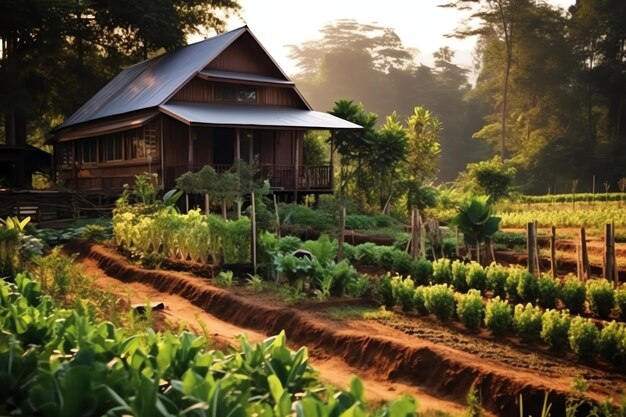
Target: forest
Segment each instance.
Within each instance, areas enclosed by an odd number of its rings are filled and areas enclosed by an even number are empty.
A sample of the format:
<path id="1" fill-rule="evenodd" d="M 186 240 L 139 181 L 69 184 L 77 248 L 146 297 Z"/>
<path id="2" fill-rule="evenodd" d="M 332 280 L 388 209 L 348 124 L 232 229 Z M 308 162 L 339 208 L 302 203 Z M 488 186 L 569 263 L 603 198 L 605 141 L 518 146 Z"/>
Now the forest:
<path id="1" fill-rule="evenodd" d="M 436 183 L 454 181 L 469 163 L 498 156 L 516 170 L 516 184 L 522 192 L 533 194 L 571 192 L 572 180 L 578 180 L 578 191 L 591 191 L 592 182 L 614 184 L 610 191 L 616 191 L 618 181 L 626 175 L 626 4 L 618 0 L 578 0 L 566 11 L 535 0 L 461 0 L 440 6 L 457 8 L 462 24 L 450 37 L 476 37 L 475 82 L 471 72 L 455 63 L 455 52 L 443 44 L 434 55 L 434 66 L 417 65 L 415 51 L 405 46 L 393 28 L 351 20 L 335 21 L 320 29 L 321 38 L 291 46 L 291 56 L 300 70 L 291 76 L 315 109 L 328 112 L 341 99 L 363 104 L 363 112 L 376 114 L 375 126 L 383 126 L 389 115 L 403 123 L 417 106 L 428 110 L 440 121 L 438 167 L 426 180 Z M 0 36 L 2 40 L 2 58 L 0 62 L 0 111 L 3 115 L 0 142 L 42 145 L 47 133 L 124 67 L 184 44 L 188 35 L 196 33 L 201 25 L 207 33 L 225 31 L 227 17 L 241 8 L 235 0 L 133 2 L 132 6 L 115 0 L 108 3 L 34 0 L 29 2 L 5 1 L 0 7 Z"/>

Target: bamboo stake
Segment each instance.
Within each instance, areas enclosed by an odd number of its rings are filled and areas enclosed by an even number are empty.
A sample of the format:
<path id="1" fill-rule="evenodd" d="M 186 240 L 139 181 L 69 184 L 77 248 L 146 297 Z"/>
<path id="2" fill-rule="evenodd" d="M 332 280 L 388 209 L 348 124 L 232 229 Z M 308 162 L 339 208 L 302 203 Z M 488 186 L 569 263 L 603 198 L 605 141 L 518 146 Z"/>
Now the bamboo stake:
<path id="1" fill-rule="evenodd" d="M 536 269 L 538 276 L 541 272 L 541 260 L 539 251 L 538 238 L 538 221 L 535 220 L 533 223 L 535 240 L 534 246 L 535 248 Z"/>
<path id="2" fill-rule="evenodd" d="M 605 247 L 603 261 L 604 266 L 603 271 L 604 276 L 607 280 L 611 281 L 615 281 L 615 284 L 617 284 L 615 277 L 614 246 L 613 223 L 609 223 L 605 225 Z"/>
<path id="3" fill-rule="evenodd" d="M 586 242 L 586 234 L 585 229 L 583 226 L 580 230 L 580 241 L 581 249 L 582 265 L 582 269 L 583 283 L 591 277 L 590 271 L 590 267 L 588 253 Z"/>

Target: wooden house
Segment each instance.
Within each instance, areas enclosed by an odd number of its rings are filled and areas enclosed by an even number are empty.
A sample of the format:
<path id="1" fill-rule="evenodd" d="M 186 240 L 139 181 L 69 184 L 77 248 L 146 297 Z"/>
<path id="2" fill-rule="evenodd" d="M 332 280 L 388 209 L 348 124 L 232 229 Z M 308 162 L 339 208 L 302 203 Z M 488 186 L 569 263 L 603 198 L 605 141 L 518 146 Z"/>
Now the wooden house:
<path id="1" fill-rule="evenodd" d="M 333 173 L 332 160 L 329 166 L 303 166 L 303 138 L 307 130 L 359 129 L 359 126 L 326 113 L 313 111 L 294 84 L 280 68 L 247 27 L 242 27 L 137 64 L 121 72 L 54 131 L 50 141 L 54 146 L 56 175 L 71 189 L 81 191 L 114 191 L 133 182 L 135 174 L 146 172 L 157 173 L 165 189 L 174 187 L 176 178 L 188 171 L 211 165 L 218 171 L 226 169 L 239 159 L 249 162 L 257 158 L 262 179 L 268 179 L 274 191 L 296 197 L 303 194 L 332 192 Z"/>

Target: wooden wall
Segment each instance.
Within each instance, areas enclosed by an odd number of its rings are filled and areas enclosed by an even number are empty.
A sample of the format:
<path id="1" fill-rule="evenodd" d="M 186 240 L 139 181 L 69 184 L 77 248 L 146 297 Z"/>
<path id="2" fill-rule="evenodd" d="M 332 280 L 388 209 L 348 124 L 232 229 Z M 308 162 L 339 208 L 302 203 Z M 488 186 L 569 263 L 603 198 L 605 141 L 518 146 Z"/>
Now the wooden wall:
<path id="1" fill-rule="evenodd" d="M 207 66 L 207 69 L 250 73 L 275 77 L 282 78 L 283 76 L 264 50 L 256 43 L 250 34 L 246 33 L 240 37 L 227 48 L 215 59 Z"/>

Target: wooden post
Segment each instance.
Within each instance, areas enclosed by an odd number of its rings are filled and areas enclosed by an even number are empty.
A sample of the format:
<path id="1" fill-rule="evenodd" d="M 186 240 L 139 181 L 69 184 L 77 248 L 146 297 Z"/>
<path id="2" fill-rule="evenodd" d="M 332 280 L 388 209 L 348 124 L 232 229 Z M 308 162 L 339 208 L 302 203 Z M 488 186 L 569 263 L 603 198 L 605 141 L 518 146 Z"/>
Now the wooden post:
<path id="1" fill-rule="evenodd" d="M 342 260 L 344 256 L 344 252 L 345 230 L 345 224 L 346 210 L 344 206 L 340 207 L 339 223 L 339 227 L 338 248 L 337 257 L 338 261 Z"/>
<path id="2" fill-rule="evenodd" d="M 205 194 L 205 214 L 208 215 L 210 214 L 210 206 L 209 193 Z"/>
<path id="3" fill-rule="evenodd" d="M 188 213 L 189 211 L 189 194 L 187 193 L 185 193 L 185 212 Z"/>
<path id="4" fill-rule="evenodd" d="M 258 273 L 257 272 L 257 240 L 256 217 L 256 213 L 255 194 L 253 191 L 251 194 L 251 230 L 252 234 L 251 245 L 251 250 L 252 262 L 254 274 Z"/>
<path id="5" fill-rule="evenodd" d="M 578 241 L 576 244 L 576 269 L 577 277 L 579 281 L 583 282 L 583 275 L 582 268 L 580 243 Z"/>
<path id="6" fill-rule="evenodd" d="M 281 235 L 280 224 L 280 220 L 278 211 L 277 200 L 276 194 L 273 194 L 273 199 L 275 215 L 276 225 L 276 234 L 279 239 L 280 239 Z"/>
<path id="7" fill-rule="evenodd" d="M 300 138 L 298 134 L 296 134 L 295 139 L 295 165 L 294 170 L 295 182 L 294 201 L 297 205 L 298 201 L 298 196 L 300 176 L 300 162 L 299 158 L 300 148 Z"/>
<path id="8" fill-rule="evenodd" d="M 426 257 L 426 248 L 425 243 L 426 235 L 425 226 L 424 222 L 422 222 L 419 212 L 419 210 L 416 210 L 416 215 L 419 228 L 420 249 L 419 256 Z"/>
<path id="9" fill-rule="evenodd" d="M 619 284 L 615 272 L 615 261 L 614 238 L 614 232 L 612 223 L 605 224 L 605 247 L 603 261 L 603 273 L 605 278 L 610 281 L 614 281 L 615 285 Z"/>
<path id="10" fill-rule="evenodd" d="M 534 231 L 534 236 L 535 240 L 534 245 L 535 249 L 536 271 L 538 276 L 541 272 L 541 260 L 539 251 L 538 238 L 538 221 L 535 220 L 533 223 Z"/>
<path id="11" fill-rule="evenodd" d="M 419 222 L 417 214 L 417 210 L 413 207 L 411 214 L 411 242 L 412 240 L 411 248 L 411 256 L 413 260 L 417 260 L 418 256 L 419 232 Z"/>
<path id="12" fill-rule="evenodd" d="M 589 260 L 586 242 L 586 234 L 585 229 L 583 226 L 580 230 L 580 236 L 581 254 L 582 272 L 583 282 L 584 282 L 591 277 Z"/>
<path id="13" fill-rule="evenodd" d="M 527 268 L 530 273 L 535 274 L 536 272 L 536 238 L 535 231 L 534 222 L 527 223 L 527 257 L 528 255 L 527 264 Z"/>
<path id="14" fill-rule="evenodd" d="M 550 244 L 550 260 L 552 277 L 555 278 L 557 277 L 556 251 L 556 227 L 552 225 L 551 229 Z"/>

